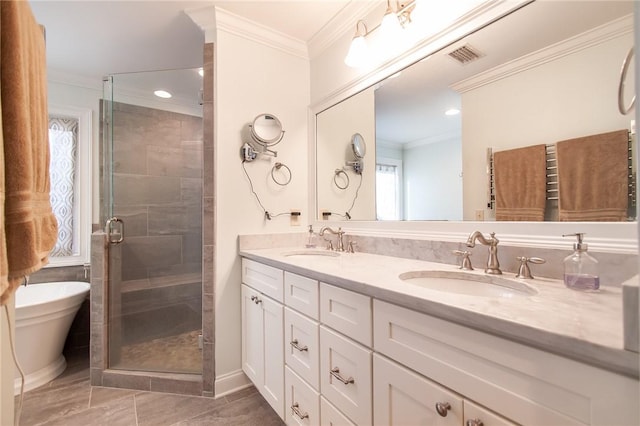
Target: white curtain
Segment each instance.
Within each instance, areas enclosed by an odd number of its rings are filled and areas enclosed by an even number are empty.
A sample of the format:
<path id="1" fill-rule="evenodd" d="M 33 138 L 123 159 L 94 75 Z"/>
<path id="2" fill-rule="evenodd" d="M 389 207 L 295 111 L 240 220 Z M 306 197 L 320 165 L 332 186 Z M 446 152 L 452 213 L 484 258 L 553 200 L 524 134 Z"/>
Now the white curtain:
<path id="1" fill-rule="evenodd" d="M 377 218 L 380 220 L 399 220 L 398 201 L 399 194 L 398 193 L 398 167 L 394 165 L 376 164 L 376 206 Z"/>

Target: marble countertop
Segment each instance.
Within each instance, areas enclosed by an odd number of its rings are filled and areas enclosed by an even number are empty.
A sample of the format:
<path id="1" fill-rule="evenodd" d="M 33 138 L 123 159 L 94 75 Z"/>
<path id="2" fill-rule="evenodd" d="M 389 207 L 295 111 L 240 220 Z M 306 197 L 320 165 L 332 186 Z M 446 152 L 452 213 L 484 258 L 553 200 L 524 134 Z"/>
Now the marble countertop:
<path id="1" fill-rule="evenodd" d="M 540 278 L 524 281 L 536 290 L 538 294 L 513 297 L 484 297 L 427 289 L 402 280 L 398 276 L 404 272 L 425 270 L 460 271 L 457 266 L 416 260 L 362 253 L 340 253 L 339 257 L 317 256 L 286 256 L 290 253 L 302 250 L 298 247 L 242 250 L 239 255 L 275 267 L 360 293 L 502 337 L 593 365 L 614 372 L 637 378 L 639 374 L 639 353 L 624 350 L 623 335 L 622 291 L 618 288 L 603 288 L 596 292 L 581 292 L 566 288 L 562 281 Z M 515 280 L 514 274 L 506 273 L 501 276 Z M 468 273 L 484 275 L 482 269 Z"/>

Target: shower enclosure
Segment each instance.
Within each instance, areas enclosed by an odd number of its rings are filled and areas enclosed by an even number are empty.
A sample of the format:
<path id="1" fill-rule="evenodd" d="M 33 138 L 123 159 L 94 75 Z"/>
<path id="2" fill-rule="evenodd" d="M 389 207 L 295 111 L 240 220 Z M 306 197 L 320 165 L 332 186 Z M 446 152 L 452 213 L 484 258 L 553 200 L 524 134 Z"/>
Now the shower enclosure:
<path id="1" fill-rule="evenodd" d="M 108 246 L 108 269 L 107 300 L 104 305 L 108 312 L 107 342 L 108 369 L 169 373 L 202 373 L 202 226 L 203 162 L 201 89 L 202 81 L 197 69 L 117 74 L 105 78 L 102 108 L 102 165 L 101 218 L 107 232 Z M 157 88 L 173 93 L 172 99 L 157 98 L 153 93 Z"/>

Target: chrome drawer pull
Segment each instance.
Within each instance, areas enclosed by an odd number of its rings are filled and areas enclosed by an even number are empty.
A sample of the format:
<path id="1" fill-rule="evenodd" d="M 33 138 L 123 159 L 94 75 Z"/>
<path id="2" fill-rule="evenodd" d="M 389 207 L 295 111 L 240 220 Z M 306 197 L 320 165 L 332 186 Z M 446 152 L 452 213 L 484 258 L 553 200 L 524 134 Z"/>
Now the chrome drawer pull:
<path id="1" fill-rule="evenodd" d="M 306 351 L 308 351 L 308 347 L 306 346 L 301 347 L 297 344 L 299 343 L 297 339 L 295 339 L 290 342 L 290 345 L 296 349 L 301 352 Z"/>
<path id="2" fill-rule="evenodd" d="M 339 374 L 340 372 L 338 367 L 334 367 L 330 372 L 331 375 L 341 382 L 346 385 L 355 383 L 354 379 L 351 376 L 347 379 L 345 379 Z"/>
<path id="3" fill-rule="evenodd" d="M 299 405 L 298 403 L 294 403 L 291 407 L 292 413 L 296 415 L 302 420 L 309 417 L 308 413 L 302 413 L 299 409 Z"/>
<path id="4" fill-rule="evenodd" d="M 468 426 L 483 426 L 483 422 L 479 419 L 478 418 L 474 419 L 470 419 L 466 421 L 465 425 Z"/>
<path id="5" fill-rule="evenodd" d="M 251 296 L 251 301 L 252 301 L 256 304 L 262 303 L 262 300 L 260 299 L 256 296 Z"/>
<path id="6" fill-rule="evenodd" d="M 445 403 L 438 402 L 435 405 L 437 413 L 442 417 L 446 417 L 448 413 L 448 412 L 451 408 L 450 404 L 445 402 Z"/>

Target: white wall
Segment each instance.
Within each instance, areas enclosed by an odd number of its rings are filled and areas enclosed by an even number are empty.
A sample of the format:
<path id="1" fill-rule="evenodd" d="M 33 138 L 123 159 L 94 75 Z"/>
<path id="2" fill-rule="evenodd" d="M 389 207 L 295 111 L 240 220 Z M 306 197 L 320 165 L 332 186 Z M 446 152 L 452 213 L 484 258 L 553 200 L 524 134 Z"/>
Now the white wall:
<path id="1" fill-rule="evenodd" d="M 370 88 L 317 115 L 317 186 L 318 208 L 317 217 L 321 218 L 320 211 L 328 211 L 344 215 L 351 206 L 357 193 L 357 198 L 349 215 L 359 220 L 376 220 L 375 187 L 375 158 L 376 160 L 374 89 Z M 366 146 L 361 188 L 357 190 L 361 179 L 351 168 L 345 166 L 345 161 L 355 160 L 351 145 L 351 138 L 354 133 L 360 133 L 364 139 Z M 349 179 L 349 186 L 343 190 L 334 185 L 334 171 L 344 167 Z M 343 186 L 347 184 L 346 180 L 340 178 L 336 180 Z M 338 216 L 331 216 L 328 220 L 345 220 Z"/>
<path id="2" fill-rule="evenodd" d="M 218 29 L 214 64 L 216 77 L 215 100 L 215 145 L 216 224 L 215 235 L 216 254 L 215 273 L 215 326 L 216 378 L 239 371 L 241 367 L 241 313 L 240 294 L 241 272 L 238 251 L 238 235 L 283 232 L 305 232 L 304 226 L 291 227 L 288 215 L 265 221 L 263 213 L 251 192 L 241 166 L 240 152 L 242 128 L 259 114 L 267 112 L 276 115 L 281 121 L 286 132 L 283 140 L 273 148 L 278 151 L 278 157 L 257 160 L 246 165 L 256 190 L 268 211 L 276 213 L 297 209 L 302 211 L 301 225 L 309 221 L 307 186 L 307 110 L 309 103 L 309 65 L 307 60 Z M 285 163 L 292 171 L 292 180 L 288 186 L 281 187 L 271 181 L 270 170 L 276 160 Z"/>
<path id="3" fill-rule="evenodd" d="M 448 141 L 413 146 L 403 151 L 404 183 L 404 215 L 406 220 L 462 220 L 462 214 L 462 159 L 461 144 L 459 140 L 446 140 Z"/>
<path id="4" fill-rule="evenodd" d="M 462 94 L 462 126 L 464 181 L 464 220 L 473 220 L 475 210 L 485 210 L 487 201 L 486 148 L 491 146 L 494 151 L 537 144 L 547 144 L 567 139 L 621 129 L 629 128 L 631 118 L 620 114 L 617 109 L 617 92 L 621 62 L 634 40 L 631 33 L 516 74 Z"/>

